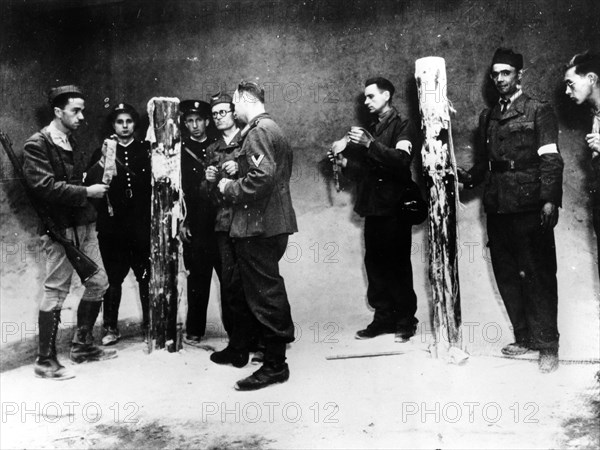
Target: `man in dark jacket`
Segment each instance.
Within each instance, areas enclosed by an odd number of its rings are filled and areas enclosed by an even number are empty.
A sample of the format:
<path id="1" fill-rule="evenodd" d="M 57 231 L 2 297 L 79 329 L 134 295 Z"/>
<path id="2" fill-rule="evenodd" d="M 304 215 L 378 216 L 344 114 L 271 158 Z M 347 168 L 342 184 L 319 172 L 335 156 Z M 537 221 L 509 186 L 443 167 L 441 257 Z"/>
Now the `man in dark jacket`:
<path id="1" fill-rule="evenodd" d="M 344 175 L 357 182 L 355 212 L 365 219 L 364 231 L 365 245 L 365 255 L 364 259 L 368 282 L 367 298 L 370 306 L 375 310 L 372 323 L 356 333 L 356 339 L 369 339 L 385 333 L 396 333 L 398 342 L 404 342 L 414 335 L 418 321 L 415 317 L 417 306 L 417 299 L 413 287 L 411 256 L 412 225 L 400 212 L 400 201 L 402 194 L 412 183 L 410 167 L 415 136 L 415 131 L 410 121 L 401 117 L 391 103 L 395 89 L 392 83 L 385 78 L 377 77 L 365 81 L 365 104 L 375 119 L 368 130 L 358 127 L 352 127 L 348 135 L 333 144 L 329 156 L 331 160 L 343 168 Z M 345 157 L 343 153 L 347 146 L 355 146 L 354 157 Z"/>
<path id="2" fill-rule="evenodd" d="M 246 314 L 248 320 L 238 318 L 237 326 L 233 328 L 233 333 L 240 333 L 240 338 L 235 341 L 251 343 L 252 329 L 255 322 L 259 323 L 261 337 L 265 345 L 264 362 L 260 369 L 248 377 L 238 381 L 234 387 L 238 390 L 256 390 L 274 383 L 285 382 L 289 377 L 289 369 L 286 360 L 286 344 L 294 341 L 294 328 L 284 281 L 279 272 L 278 263 L 286 249 L 289 235 L 297 231 L 296 217 L 292 205 L 289 184 L 292 168 L 293 155 L 289 144 L 281 129 L 264 109 L 264 90 L 255 83 L 245 82 L 239 85 L 233 98 L 238 118 L 247 125 L 242 132 L 243 143 L 237 157 L 239 175 L 236 180 L 222 178 L 217 185 L 225 201 L 233 204 L 233 214 L 230 231 L 237 257 L 246 300 L 238 314 Z M 247 362 L 248 348 L 240 350 Z"/>
<path id="3" fill-rule="evenodd" d="M 563 161 L 557 147 L 558 129 L 556 118 L 551 105 L 531 98 L 521 91 L 523 57 L 508 49 L 498 49 L 494 55 L 490 71 L 490 76 L 500 97 L 497 104 L 481 113 L 477 150 L 483 153 L 478 162 L 468 173 L 459 169 L 459 178 L 468 189 L 484 181 L 484 207 L 487 214 L 487 227 L 492 264 L 497 284 L 512 325 L 516 342 L 503 347 L 502 353 L 508 355 L 521 355 L 532 349 L 540 350 L 539 367 L 543 373 L 555 371 L 558 367 L 557 290 L 557 269 L 554 228 L 558 220 L 558 209 L 561 205 Z"/>
<path id="4" fill-rule="evenodd" d="M 181 119 L 186 134 L 182 142 L 181 163 L 181 174 L 186 213 L 185 219 L 180 231 L 183 247 L 184 264 L 189 273 L 187 279 L 187 297 L 188 307 L 184 343 L 198 347 L 206 330 L 207 312 L 213 268 L 220 279 L 220 263 L 214 229 L 216 209 L 210 199 L 204 172 L 208 166 L 207 148 L 215 140 L 207 135 L 207 129 L 210 123 L 210 104 L 196 100 L 185 100 L 180 103 Z"/>
<path id="5" fill-rule="evenodd" d="M 120 338 L 118 327 L 118 314 L 122 292 L 122 284 L 130 269 L 134 272 L 138 284 L 143 318 L 142 327 L 145 336 L 148 331 L 149 318 L 150 241 L 151 177 L 150 149 L 148 143 L 134 139 L 134 132 L 139 120 L 137 112 L 130 104 L 120 103 L 113 108 L 109 115 L 108 120 L 115 134 L 109 139 L 116 140 L 116 173 L 106 183 L 111 185 L 107 195 L 95 203 L 98 213 L 97 228 L 100 251 L 109 282 L 109 287 L 104 297 L 103 324 L 105 334 L 102 340 L 103 345 L 114 345 Z M 107 148 L 109 140 L 105 140 L 103 147 L 95 152 L 86 176 L 86 185 L 103 181 Z"/>
<path id="6" fill-rule="evenodd" d="M 77 309 L 77 325 L 69 358 L 76 363 L 106 359 L 116 357 L 116 351 L 105 351 L 94 345 L 92 332 L 108 282 L 99 254 L 95 225 L 96 213 L 88 198 L 102 198 L 108 189 L 108 185 L 96 184 L 87 187 L 82 185 L 82 168 L 76 168 L 74 154 L 79 149 L 71 133 L 77 130 L 83 121 L 84 99 L 80 88 L 72 84 L 52 89 L 49 94 L 49 101 L 54 114 L 52 122 L 27 140 L 24 146 L 24 158 L 23 169 L 25 177 L 35 196 L 47 209 L 59 233 L 76 244 L 86 255 L 95 260 L 101 270 L 84 282 L 85 290 Z M 72 379 L 73 373 L 58 362 L 55 345 L 62 305 L 69 292 L 74 269 L 67 257 L 63 246 L 44 234 L 42 238 L 46 259 L 46 277 L 44 283 L 44 297 L 40 305 L 39 316 L 39 347 L 34 369 L 36 376 L 56 380 Z"/>
<path id="7" fill-rule="evenodd" d="M 592 204 L 593 208 L 593 225 L 597 240 L 598 257 L 600 257 L 600 54 L 586 52 L 574 56 L 568 64 L 565 72 L 564 79 L 566 86 L 566 93 L 577 105 L 588 104 L 591 109 L 593 120 L 591 132 L 586 135 L 586 141 L 591 153 L 591 159 L 594 175 Z M 600 276 L 600 258 L 597 271 Z"/>

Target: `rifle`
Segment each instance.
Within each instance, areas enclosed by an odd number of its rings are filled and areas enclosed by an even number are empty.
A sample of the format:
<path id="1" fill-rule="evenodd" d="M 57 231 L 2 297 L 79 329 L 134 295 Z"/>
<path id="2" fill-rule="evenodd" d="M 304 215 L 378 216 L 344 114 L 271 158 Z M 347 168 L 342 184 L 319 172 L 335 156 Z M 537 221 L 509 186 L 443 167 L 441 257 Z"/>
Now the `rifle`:
<path id="1" fill-rule="evenodd" d="M 12 148 L 12 142 L 8 136 L 0 130 L 0 141 L 11 162 L 16 174 L 19 178 L 32 204 L 34 209 L 42 222 L 46 233 L 52 240 L 62 245 L 65 250 L 66 256 L 81 279 L 83 284 L 100 270 L 97 264 L 80 250 L 73 242 L 62 235 L 58 230 L 56 225 L 49 212 L 49 208 L 39 202 L 32 191 L 26 180 L 21 166 Z"/>

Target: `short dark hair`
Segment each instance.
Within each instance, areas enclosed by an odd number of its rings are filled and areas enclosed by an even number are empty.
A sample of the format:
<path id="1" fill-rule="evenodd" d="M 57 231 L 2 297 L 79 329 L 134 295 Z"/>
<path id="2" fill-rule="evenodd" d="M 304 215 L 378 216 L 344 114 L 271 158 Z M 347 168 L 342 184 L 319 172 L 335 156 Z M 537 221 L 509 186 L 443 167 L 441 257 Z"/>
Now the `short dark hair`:
<path id="1" fill-rule="evenodd" d="M 56 106 L 61 109 L 64 109 L 71 99 L 78 99 L 76 98 L 84 99 L 84 96 L 82 94 L 72 93 L 65 93 L 59 95 L 53 99 L 50 105 L 53 110 Z"/>
<path id="2" fill-rule="evenodd" d="M 365 80 L 365 87 L 375 84 L 380 91 L 383 90 L 390 92 L 390 102 L 395 92 L 395 88 L 392 83 L 388 80 L 382 77 L 373 77 Z"/>
<path id="3" fill-rule="evenodd" d="M 259 101 L 259 102 L 264 104 L 265 100 L 265 94 L 264 90 L 261 86 L 254 82 L 242 81 L 238 86 L 238 90 L 240 93 L 245 92 L 249 93 Z"/>
<path id="4" fill-rule="evenodd" d="M 585 75 L 591 72 L 595 73 L 600 79 L 600 54 L 587 51 L 582 53 L 575 55 L 569 62 L 566 66 L 565 71 L 575 67 L 575 73 L 581 76 Z"/>

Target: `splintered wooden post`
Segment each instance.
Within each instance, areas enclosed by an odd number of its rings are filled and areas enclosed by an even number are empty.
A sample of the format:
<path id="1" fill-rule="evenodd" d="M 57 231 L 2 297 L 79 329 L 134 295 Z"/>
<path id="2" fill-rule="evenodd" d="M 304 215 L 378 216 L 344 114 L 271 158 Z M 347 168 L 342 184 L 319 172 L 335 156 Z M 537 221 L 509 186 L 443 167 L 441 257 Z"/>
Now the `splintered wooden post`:
<path id="1" fill-rule="evenodd" d="M 439 57 L 427 57 L 416 60 L 415 75 L 418 92 L 424 139 L 422 151 L 423 170 L 429 187 L 429 261 L 430 265 L 429 276 L 433 294 L 435 348 L 432 353 L 436 353 L 440 350 L 448 350 L 453 347 L 462 350 L 462 342 L 460 330 L 461 318 L 457 244 L 457 200 L 456 165 L 452 142 L 450 118 L 450 107 L 447 97 L 447 84 L 444 58 Z M 440 340 L 447 340 L 442 349 Z"/>
<path id="2" fill-rule="evenodd" d="M 178 120 L 179 99 L 175 98 L 154 97 L 148 103 L 148 114 L 150 122 L 147 139 L 152 143 L 152 203 L 151 226 L 151 267 L 150 290 L 150 321 L 148 345 L 149 353 L 154 347 L 161 349 L 166 347 L 171 352 L 180 350 L 181 344 L 181 329 L 177 325 L 179 248 L 177 236 L 180 213 L 180 150 Z"/>

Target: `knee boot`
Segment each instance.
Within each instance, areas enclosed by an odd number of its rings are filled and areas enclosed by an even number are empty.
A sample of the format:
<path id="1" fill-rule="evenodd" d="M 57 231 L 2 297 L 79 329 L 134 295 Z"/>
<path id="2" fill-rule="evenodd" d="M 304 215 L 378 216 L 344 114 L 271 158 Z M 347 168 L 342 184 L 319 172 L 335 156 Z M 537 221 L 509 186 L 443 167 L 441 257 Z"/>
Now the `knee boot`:
<path id="1" fill-rule="evenodd" d="M 37 377 L 55 380 L 64 380 L 74 378 L 74 373 L 70 370 L 61 365 L 57 359 L 56 345 L 56 341 L 61 310 L 53 310 L 51 311 L 39 311 L 39 336 L 38 355 L 34 365 L 34 372 Z"/>
<path id="2" fill-rule="evenodd" d="M 118 314 L 122 293 L 122 289 L 120 285 L 110 285 L 104 296 L 103 307 L 103 321 L 104 335 L 102 339 L 102 345 L 112 345 L 116 343 L 120 340 L 120 334 L 118 330 Z"/>
<path id="3" fill-rule="evenodd" d="M 70 354 L 70 358 L 73 362 L 78 363 L 97 361 L 115 358 L 117 354 L 116 350 L 104 350 L 94 345 L 93 328 L 101 306 L 101 302 L 87 301 L 81 301 L 77 313 L 77 327 L 74 335 Z"/>

